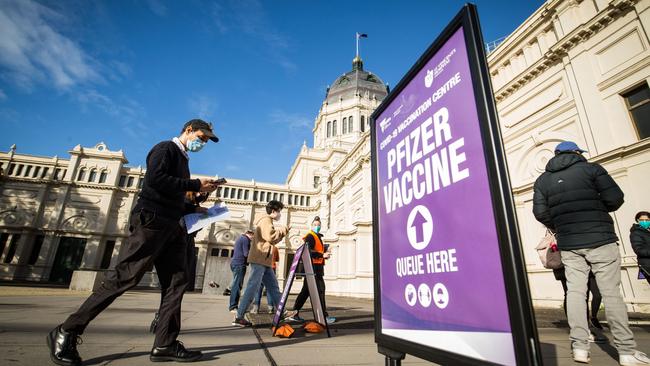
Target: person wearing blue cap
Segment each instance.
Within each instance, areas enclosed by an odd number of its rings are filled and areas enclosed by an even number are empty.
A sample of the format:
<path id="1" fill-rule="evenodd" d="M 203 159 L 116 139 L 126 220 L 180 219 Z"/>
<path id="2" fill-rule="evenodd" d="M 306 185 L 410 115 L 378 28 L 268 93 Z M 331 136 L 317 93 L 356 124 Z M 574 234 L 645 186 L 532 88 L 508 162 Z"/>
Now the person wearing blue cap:
<path id="1" fill-rule="evenodd" d="M 555 156 L 548 161 L 544 172 L 534 183 L 533 212 L 537 220 L 556 233 L 557 246 L 560 250 L 567 280 L 567 316 L 570 328 L 570 335 L 574 362 L 589 363 L 589 331 L 586 300 L 589 272 L 593 272 L 605 306 L 606 317 L 618 352 L 620 365 L 650 365 L 650 359 L 643 353 L 635 349 L 636 345 L 633 334 L 628 325 L 627 309 L 620 292 L 620 269 L 621 259 L 617 242 L 618 238 L 609 212 L 615 212 L 624 202 L 623 192 L 606 170 L 597 163 L 591 163 L 582 155 L 586 150 L 581 149 L 574 141 L 562 141 L 555 149 Z"/>

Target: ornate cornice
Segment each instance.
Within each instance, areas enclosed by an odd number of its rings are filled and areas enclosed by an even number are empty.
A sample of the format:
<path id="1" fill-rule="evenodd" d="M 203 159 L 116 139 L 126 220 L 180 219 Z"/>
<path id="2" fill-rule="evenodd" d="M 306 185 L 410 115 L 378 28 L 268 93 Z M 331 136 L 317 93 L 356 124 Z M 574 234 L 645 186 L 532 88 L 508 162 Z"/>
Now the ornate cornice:
<path id="1" fill-rule="evenodd" d="M 589 39 L 594 35 L 604 29 L 614 21 L 631 11 L 638 0 L 616 0 L 609 3 L 608 6 L 586 23 L 580 25 L 553 45 L 540 59 L 499 89 L 495 91 L 495 98 L 498 103 L 505 99 L 554 65 L 560 63 L 570 50 Z"/>

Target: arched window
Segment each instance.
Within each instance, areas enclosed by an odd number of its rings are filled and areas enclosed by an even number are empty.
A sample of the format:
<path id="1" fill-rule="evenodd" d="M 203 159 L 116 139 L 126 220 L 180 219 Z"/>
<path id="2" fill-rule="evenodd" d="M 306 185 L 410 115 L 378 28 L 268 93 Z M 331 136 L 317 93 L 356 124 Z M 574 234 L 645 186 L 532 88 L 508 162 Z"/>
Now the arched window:
<path id="1" fill-rule="evenodd" d="M 328 121 L 327 124 L 327 137 L 330 137 L 331 135 L 331 121 Z"/>
<path id="2" fill-rule="evenodd" d="M 346 134 L 347 132 L 347 119 L 345 116 L 342 121 L 342 134 Z"/>
<path id="3" fill-rule="evenodd" d="M 335 119 L 332 124 L 332 136 L 336 136 L 337 134 L 337 122 Z"/>
<path id="4" fill-rule="evenodd" d="M 361 132 L 364 132 L 365 130 L 365 116 L 362 115 L 360 118 L 360 128 Z"/>
<path id="5" fill-rule="evenodd" d="M 77 180 L 79 181 L 83 181 L 85 178 L 86 173 L 86 169 L 85 168 L 81 168 L 78 174 Z"/>
<path id="6" fill-rule="evenodd" d="M 100 173 L 99 182 L 100 183 L 105 183 L 107 178 L 107 172 L 108 171 L 104 170 Z"/>
<path id="7" fill-rule="evenodd" d="M 353 118 L 351 115 L 348 119 L 348 132 L 353 132 Z"/>
<path id="8" fill-rule="evenodd" d="M 129 188 L 133 186 L 134 182 L 134 178 L 133 176 L 129 176 L 127 179 L 127 187 Z"/>
<path id="9" fill-rule="evenodd" d="M 88 180 L 88 182 L 94 182 L 97 176 L 97 170 L 93 168 L 94 169 L 91 169 Z"/>

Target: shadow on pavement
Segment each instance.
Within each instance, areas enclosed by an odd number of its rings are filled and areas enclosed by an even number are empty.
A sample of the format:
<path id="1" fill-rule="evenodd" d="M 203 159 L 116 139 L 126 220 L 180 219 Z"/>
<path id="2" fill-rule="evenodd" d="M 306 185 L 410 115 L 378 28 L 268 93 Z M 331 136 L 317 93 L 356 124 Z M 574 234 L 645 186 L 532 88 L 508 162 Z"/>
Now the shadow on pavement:
<path id="1" fill-rule="evenodd" d="M 546 366 L 558 366 L 558 360 L 557 349 L 555 345 L 550 343 L 540 342 L 540 347 L 543 359 L 543 364 Z"/>

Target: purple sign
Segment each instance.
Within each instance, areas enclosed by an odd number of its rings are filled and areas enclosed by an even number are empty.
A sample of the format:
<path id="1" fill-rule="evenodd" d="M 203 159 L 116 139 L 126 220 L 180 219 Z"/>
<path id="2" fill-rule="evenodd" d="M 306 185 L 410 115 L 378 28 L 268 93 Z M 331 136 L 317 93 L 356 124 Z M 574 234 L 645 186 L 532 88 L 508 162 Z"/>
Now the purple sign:
<path id="1" fill-rule="evenodd" d="M 381 333 L 416 343 L 482 360 L 507 364 L 515 364 L 515 355 L 493 206 L 468 56 L 461 26 L 438 50 L 383 111 L 375 119 L 378 216 L 377 229 L 379 234 L 381 313 Z"/>

